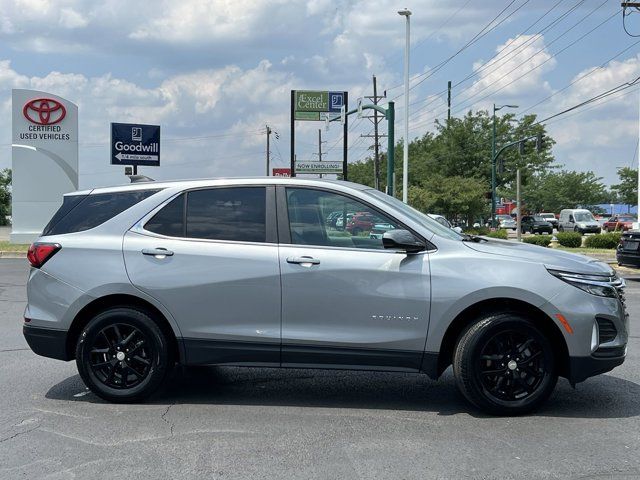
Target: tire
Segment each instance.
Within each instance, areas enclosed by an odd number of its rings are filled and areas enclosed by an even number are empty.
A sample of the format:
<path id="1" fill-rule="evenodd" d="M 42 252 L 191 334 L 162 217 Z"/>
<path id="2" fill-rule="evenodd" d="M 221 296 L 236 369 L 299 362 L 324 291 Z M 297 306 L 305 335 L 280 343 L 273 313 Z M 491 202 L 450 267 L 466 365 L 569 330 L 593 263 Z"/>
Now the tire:
<path id="1" fill-rule="evenodd" d="M 576 225 L 576 227 L 574 227 L 574 232 L 579 233 L 580 233 L 579 229 Z"/>
<path id="2" fill-rule="evenodd" d="M 161 385 L 170 371 L 173 364 L 171 349 L 168 340 L 152 317 L 147 313 L 127 307 L 119 307 L 102 312 L 91 319 L 79 336 L 76 347 L 76 361 L 79 374 L 88 388 L 98 396 L 110 402 L 125 403 L 142 401 L 155 392 Z M 136 355 L 128 357 L 134 350 Z"/>
<path id="3" fill-rule="evenodd" d="M 351 234 L 353 236 L 358 236 L 361 232 L 362 230 L 360 228 L 356 227 L 357 228 L 352 229 Z"/>
<path id="4" fill-rule="evenodd" d="M 457 386 L 468 401 L 484 412 L 495 415 L 520 415 L 533 411 L 547 400 L 555 387 L 558 377 L 551 343 L 530 320 L 517 313 L 501 313 L 487 316 L 470 326 L 460 337 L 454 351 L 453 368 Z M 530 345 L 518 354 L 514 353 L 525 344 Z M 531 361 L 523 360 L 523 355 L 533 356 Z M 516 347 L 509 347 L 508 337 L 512 339 L 511 345 Z M 487 375 L 487 371 L 498 372 L 493 375 Z M 497 364 L 504 359 L 510 361 Z M 489 356 L 494 357 L 490 359 L 482 359 Z"/>
<path id="5" fill-rule="evenodd" d="M 558 232 L 564 232 L 564 228 L 561 226 L 558 227 Z"/>

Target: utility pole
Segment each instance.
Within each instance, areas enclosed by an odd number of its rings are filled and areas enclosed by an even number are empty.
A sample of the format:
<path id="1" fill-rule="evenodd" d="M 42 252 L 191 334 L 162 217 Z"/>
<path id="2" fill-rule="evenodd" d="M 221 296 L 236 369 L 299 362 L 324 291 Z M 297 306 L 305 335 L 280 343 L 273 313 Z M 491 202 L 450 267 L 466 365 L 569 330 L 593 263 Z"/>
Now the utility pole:
<path id="1" fill-rule="evenodd" d="M 318 129 L 318 153 L 317 153 L 319 161 L 322 162 L 322 145 L 323 143 L 327 143 L 326 141 L 322 141 L 322 129 Z M 319 178 L 323 178 L 323 174 L 319 174 Z"/>
<path id="2" fill-rule="evenodd" d="M 386 135 L 379 135 L 378 125 L 385 117 L 380 116 L 378 111 L 374 110 L 373 116 L 367 116 L 374 124 L 374 168 L 374 188 L 380 191 L 380 169 L 379 146 L 379 139 L 382 137 L 386 137 Z M 377 105 L 381 99 L 386 98 L 386 94 L 379 96 L 377 94 L 377 80 L 375 75 L 373 75 L 373 96 L 365 96 L 364 98 L 371 100 L 374 105 Z M 363 137 L 371 137 L 371 135 L 360 135 Z"/>
<path id="3" fill-rule="evenodd" d="M 521 240 L 521 221 L 522 217 L 521 206 L 521 171 L 518 167 L 516 175 L 517 181 L 516 190 L 517 218 L 516 222 L 517 240 L 519 243 Z"/>
<path id="4" fill-rule="evenodd" d="M 266 137 L 267 135 L 266 144 L 266 176 L 270 176 L 270 135 L 272 132 L 269 126 L 267 124 L 266 126 Z"/>
<path id="5" fill-rule="evenodd" d="M 452 82 L 448 80 L 448 90 L 447 103 L 448 107 L 447 118 L 447 124 L 449 123 L 451 116 L 451 96 Z"/>

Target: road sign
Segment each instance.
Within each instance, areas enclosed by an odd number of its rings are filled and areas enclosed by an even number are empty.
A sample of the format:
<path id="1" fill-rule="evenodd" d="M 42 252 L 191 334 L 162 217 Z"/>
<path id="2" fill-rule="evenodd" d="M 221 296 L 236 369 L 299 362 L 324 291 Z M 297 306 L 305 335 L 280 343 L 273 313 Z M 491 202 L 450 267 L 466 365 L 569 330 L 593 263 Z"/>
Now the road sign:
<path id="1" fill-rule="evenodd" d="M 339 161 L 297 161 L 295 164 L 295 174 L 322 174 L 335 173 L 339 174 L 343 173 L 343 162 Z"/>
<path id="2" fill-rule="evenodd" d="M 345 92 L 315 91 L 304 91 L 300 90 L 295 92 L 294 105 L 294 119 L 304 121 L 321 121 L 326 119 L 321 114 L 326 112 L 339 113 L 345 104 Z"/>
<path id="3" fill-rule="evenodd" d="M 291 169 L 289 168 L 272 168 L 272 173 L 274 177 L 291 177 Z"/>
<path id="4" fill-rule="evenodd" d="M 111 123 L 111 164 L 116 165 L 131 165 L 160 166 L 160 126 L 154 125 Z"/>

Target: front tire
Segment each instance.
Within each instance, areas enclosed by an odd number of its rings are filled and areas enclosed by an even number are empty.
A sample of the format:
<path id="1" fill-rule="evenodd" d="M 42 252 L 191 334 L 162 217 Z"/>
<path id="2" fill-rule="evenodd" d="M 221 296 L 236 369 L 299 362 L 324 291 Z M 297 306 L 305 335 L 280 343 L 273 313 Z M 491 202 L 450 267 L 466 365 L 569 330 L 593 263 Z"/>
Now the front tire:
<path id="1" fill-rule="evenodd" d="M 453 367 L 457 385 L 462 394 L 474 405 L 485 412 L 496 415 L 518 415 L 530 412 L 545 402 L 555 387 L 558 377 L 551 343 L 530 320 L 516 313 L 504 313 L 487 316 L 471 326 L 461 335 L 454 352 Z"/>
<path id="2" fill-rule="evenodd" d="M 79 336 L 76 348 L 76 363 L 81 377 L 89 389 L 98 396 L 108 401 L 117 403 L 136 402 L 144 400 L 158 389 L 164 381 L 173 363 L 169 342 L 159 327 L 147 313 L 130 308 L 118 307 L 103 312 L 95 316 L 87 325 Z"/>

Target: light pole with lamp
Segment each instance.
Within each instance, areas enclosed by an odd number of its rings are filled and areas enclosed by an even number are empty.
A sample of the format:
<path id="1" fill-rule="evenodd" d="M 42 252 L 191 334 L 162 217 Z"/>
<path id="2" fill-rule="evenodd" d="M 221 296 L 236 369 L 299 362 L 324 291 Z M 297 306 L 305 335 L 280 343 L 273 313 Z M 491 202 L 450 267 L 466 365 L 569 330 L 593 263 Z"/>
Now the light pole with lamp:
<path id="1" fill-rule="evenodd" d="M 404 131 L 403 160 L 403 202 L 408 204 L 408 164 L 409 132 L 409 63 L 410 39 L 410 17 L 412 12 L 406 8 L 403 10 L 398 11 L 398 14 L 406 17 L 406 38 L 404 62 L 404 78 L 405 90 L 404 94 L 405 98 L 404 115 Z"/>
<path id="2" fill-rule="evenodd" d="M 491 182 L 492 192 L 491 199 L 492 203 L 491 210 L 491 226 L 496 229 L 496 111 L 497 111 L 503 108 L 518 108 L 518 105 L 505 105 L 497 106 L 493 103 L 493 115 L 492 140 L 491 175 Z"/>

